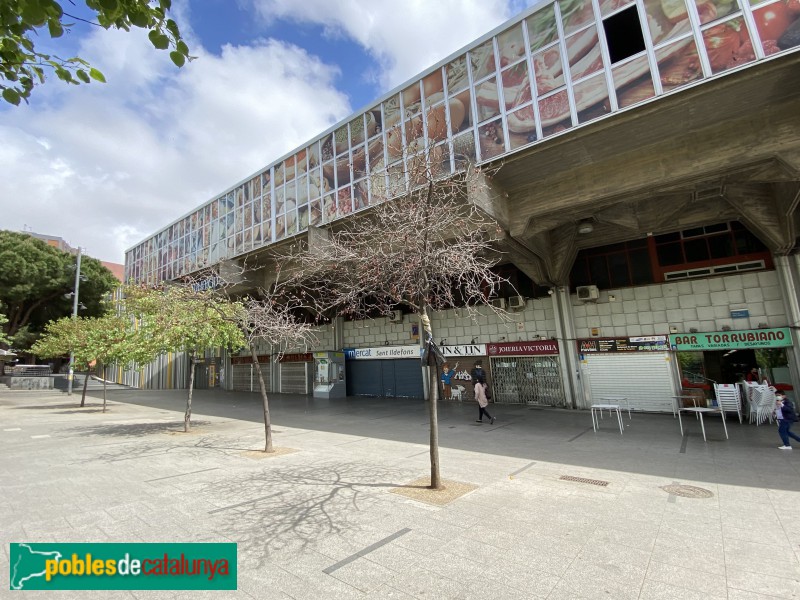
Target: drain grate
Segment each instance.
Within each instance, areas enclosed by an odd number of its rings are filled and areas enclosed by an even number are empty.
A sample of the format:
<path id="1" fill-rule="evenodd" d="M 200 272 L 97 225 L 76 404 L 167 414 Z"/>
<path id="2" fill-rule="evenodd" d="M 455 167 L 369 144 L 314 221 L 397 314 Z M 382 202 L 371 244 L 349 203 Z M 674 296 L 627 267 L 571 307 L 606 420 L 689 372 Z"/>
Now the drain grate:
<path id="1" fill-rule="evenodd" d="M 709 490 L 695 486 L 685 485 L 666 485 L 659 488 L 672 495 L 690 498 L 709 498 L 713 497 L 713 493 Z"/>
<path id="2" fill-rule="evenodd" d="M 604 487 L 609 485 L 609 482 L 605 481 L 592 479 L 573 476 L 562 476 L 558 479 L 561 480 L 582 483 Z"/>

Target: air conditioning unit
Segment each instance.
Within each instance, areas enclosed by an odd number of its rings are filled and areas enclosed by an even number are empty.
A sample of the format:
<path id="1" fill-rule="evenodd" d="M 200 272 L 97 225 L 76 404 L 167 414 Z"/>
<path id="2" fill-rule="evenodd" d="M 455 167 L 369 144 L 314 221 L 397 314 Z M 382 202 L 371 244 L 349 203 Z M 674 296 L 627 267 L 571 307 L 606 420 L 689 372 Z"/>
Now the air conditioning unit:
<path id="1" fill-rule="evenodd" d="M 493 307 L 505 310 L 506 308 L 506 302 L 505 298 L 495 298 L 490 301 L 490 303 Z"/>
<path id="2" fill-rule="evenodd" d="M 526 300 L 523 296 L 512 296 L 508 298 L 508 304 L 509 308 L 517 310 L 525 308 Z"/>
<path id="3" fill-rule="evenodd" d="M 599 290 L 597 286 L 593 285 L 586 286 L 577 286 L 576 291 L 578 299 L 584 302 L 595 301 L 599 298 Z"/>
<path id="4" fill-rule="evenodd" d="M 401 310 L 393 310 L 389 315 L 389 321 L 393 323 L 401 323 L 403 320 L 403 314 Z"/>

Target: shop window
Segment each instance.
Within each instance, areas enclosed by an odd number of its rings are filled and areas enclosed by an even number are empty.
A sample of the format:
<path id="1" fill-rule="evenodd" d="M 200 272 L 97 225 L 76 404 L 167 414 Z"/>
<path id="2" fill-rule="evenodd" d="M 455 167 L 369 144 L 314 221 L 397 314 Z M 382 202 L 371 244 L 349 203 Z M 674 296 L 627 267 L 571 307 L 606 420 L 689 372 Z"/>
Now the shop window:
<path id="1" fill-rule="evenodd" d="M 616 244 L 580 251 L 577 257 L 571 273 L 570 281 L 572 286 L 595 285 L 602 288 L 623 287 L 653 283 L 653 277 L 647 239 L 643 238 L 623 243 Z"/>
<path id="2" fill-rule="evenodd" d="M 616 63 L 644 51 L 645 45 L 637 8 L 633 6 L 603 20 L 603 25 L 608 45 L 609 53 L 612 65 Z"/>
<path id="3" fill-rule="evenodd" d="M 679 241 L 674 243 L 664 244 L 657 246 L 657 253 L 659 265 L 664 266 L 670 266 L 684 263 L 682 247 Z"/>
<path id="4" fill-rule="evenodd" d="M 684 244 L 684 250 L 687 263 L 688 262 L 695 262 L 708 260 L 709 256 L 708 241 L 703 238 L 685 241 Z"/>

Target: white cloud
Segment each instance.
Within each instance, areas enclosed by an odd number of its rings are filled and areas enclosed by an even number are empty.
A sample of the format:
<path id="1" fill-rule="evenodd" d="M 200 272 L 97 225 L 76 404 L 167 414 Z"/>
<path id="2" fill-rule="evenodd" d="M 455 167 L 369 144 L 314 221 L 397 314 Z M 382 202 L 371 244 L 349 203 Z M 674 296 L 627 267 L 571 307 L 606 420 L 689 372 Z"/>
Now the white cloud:
<path id="1" fill-rule="evenodd" d="M 514 15 L 507 0 L 413 0 L 399 3 L 395 0 L 342 0 L 336 3 L 325 0 L 308 0 L 299 3 L 292 0 L 251 0 L 261 16 L 268 21 L 279 19 L 323 26 L 329 35 L 343 35 L 359 43 L 380 64 L 379 83 L 384 91 L 399 85 L 502 23 Z M 521 9 L 521 4 L 533 4 L 524 0 L 512 0 L 513 9 Z"/>
<path id="2" fill-rule="evenodd" d="M 123 262 L 123 250 L 317 134 L 352 111 L 345 96 L 333 86 L 339 71 L 300 49 L 268 39 L 249 46 L 226 45 L 219 56 L 209 55 L 195 41 L 191 51 L 199 58 L 181 70 L 174 69 L 165 53 L 154 51 L 142 32 L 125 33 L 100 31 L 87 38 L 80 53 L 105 73 L 108 85 L 66 86 L 55 80 L 36 90 L 31 106 L 0 110 L 0 171 L 5 175 L 0 181 L 0 227 L 21 230 L 25 225 L 37 232 L 59 236 L 87 249 L 88 254 L 114 262 Z"/>

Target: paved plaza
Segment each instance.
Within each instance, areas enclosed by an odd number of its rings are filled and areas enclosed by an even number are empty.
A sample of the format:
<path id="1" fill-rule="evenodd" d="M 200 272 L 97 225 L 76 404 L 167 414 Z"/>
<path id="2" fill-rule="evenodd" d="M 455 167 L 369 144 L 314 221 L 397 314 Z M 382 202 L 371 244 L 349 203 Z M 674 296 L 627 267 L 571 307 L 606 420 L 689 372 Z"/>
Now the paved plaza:
<path id="1" fill-rule="evenodd" d="M 185 392 L 116 391 L 110 393 L 109 413 L 100 413 L 97 391 L 86 409 L 76 408 L 80 395 L 0 391 L 0 529 L 3 533 L 0 574 L 9 574 L 8 542 L 237 542 L 239 563 L 238 592 L 52 592 L 46 597 L 95 598 L 434 599 L 736 599 L 800 598 L 800 448 L 782 452 L 775 426 L 740 425 L 729 417 L 727 442 L 718 418 L 707 418 L 708 442 L 704 444 L 698 421 L 684 416 L 685 437 L 671 415 L 626 414 L 624 436 L 607 416 L 594 434 L 589 412 L 493 405 L 494 425 L 474 423 L 478 409 L 471 405 L 439 405 L 442 477 L 478 487 L 445 506 L 433 506 L 390 492 L 429 473 L 427 405 L 419 400 L 352 398 L 320 402 L 303 396 L 274 395 L 271 400 L 276 446 L 296 451 L 263 459 L 248 451 L 263 448 L 260 399 L 256 394 L 195 391 L 193 432 L 181 433 Z M 0 595 L 14 597 L 3 582 Z"/>

